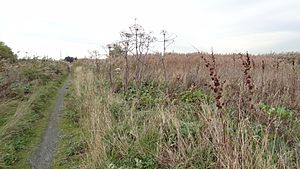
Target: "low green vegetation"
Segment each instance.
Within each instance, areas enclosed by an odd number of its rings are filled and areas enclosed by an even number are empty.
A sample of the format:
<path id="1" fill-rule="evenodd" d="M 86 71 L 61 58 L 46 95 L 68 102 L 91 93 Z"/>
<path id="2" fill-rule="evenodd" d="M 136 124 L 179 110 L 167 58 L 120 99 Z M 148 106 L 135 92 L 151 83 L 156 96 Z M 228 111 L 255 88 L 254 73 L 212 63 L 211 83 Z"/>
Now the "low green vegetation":
<path id="1" fill-rule="evenodd" d="M 280 106 L 274 107 L 264 103 L 260 103 L 259 105 L 259 109 L 260 108 L 264 111 L 271 116 L 277 117 L 280 118 L 292 118 L 292 117 L 295 113 L 287 108 L 283 106 Z"/>
<path id="2" fill-rule="evenodd" d="M 13 101 L 8 101 L 4 103 L 3 102 L 0 106 L 0 113 L 1 117 L 0 122 L 0 127 L 1 127 L 6 124 L 6 123 L 16 110 L 18 105 L 18 100 L 11 100 Z"/>

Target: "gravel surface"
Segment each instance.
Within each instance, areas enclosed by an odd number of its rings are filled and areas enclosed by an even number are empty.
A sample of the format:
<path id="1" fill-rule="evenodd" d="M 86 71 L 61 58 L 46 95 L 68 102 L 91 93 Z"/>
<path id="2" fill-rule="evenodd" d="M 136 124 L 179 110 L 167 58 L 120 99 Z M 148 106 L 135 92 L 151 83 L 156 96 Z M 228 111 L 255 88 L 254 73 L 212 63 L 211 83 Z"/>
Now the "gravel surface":
<path id="1" fill-rule="evenodd" d="M 65 82 L 63 87 L 60 89 L 58 98 L 57 98 L 55 106 L 50 118 L 47 129 L 45 131 L 41 142 L 32 156 L 30 160 L 31 165 L 33 169 L 50 169 L 58 140 L 59 140 L 59 126 L 58 128 L 60 114 L 63 104 L 65 92 L 67 88 L 68 82 L 70 78 L 70 75 Z"/>

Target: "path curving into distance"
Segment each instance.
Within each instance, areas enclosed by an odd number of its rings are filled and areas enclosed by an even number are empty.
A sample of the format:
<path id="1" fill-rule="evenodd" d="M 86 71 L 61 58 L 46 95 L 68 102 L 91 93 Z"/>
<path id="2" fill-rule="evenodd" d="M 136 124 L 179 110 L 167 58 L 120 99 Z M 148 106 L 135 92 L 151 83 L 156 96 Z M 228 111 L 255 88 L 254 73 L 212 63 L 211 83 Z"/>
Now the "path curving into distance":
<path id="1" fill-rule="evenodd" d="M 65 92 L 70 78 L 70 75 L 69 75 L 63 86 L 59 91 L 59 95 L 57 98 L 54 109 L 51 115 L 50 119 L 48 123 L 48 126 L 43 135 L 42 141 L 41 142 L 34 153 L 33 154 L 30 160 L 31 165 L 33 169 L 50 169 L 51 167 L 52 162 L 53 158 L 59 138 L 59 119 L 61 110 L 63 106 Z"/>

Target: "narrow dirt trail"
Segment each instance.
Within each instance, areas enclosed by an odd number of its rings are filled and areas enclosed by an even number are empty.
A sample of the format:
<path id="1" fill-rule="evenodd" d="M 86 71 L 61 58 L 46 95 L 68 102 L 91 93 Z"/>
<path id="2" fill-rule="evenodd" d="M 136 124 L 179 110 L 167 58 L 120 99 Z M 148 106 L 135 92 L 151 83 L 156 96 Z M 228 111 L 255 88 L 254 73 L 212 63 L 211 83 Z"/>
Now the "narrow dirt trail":
<path id="1" fill-rule="evenodd" d="M 62 108 L 63 105 L 65 92 L 68 85 L 68 83 L 70 79 L 70 74 L 63 86 L 59 91 L 59 95 L 56 101 L 55 106 L 52 113 L 48 123 L 48 126 L 43 135 L 42 141 L 41 142 L 36 150 L 32 156 L 30 160 L 31 165 L 33 169 L 50 169 L 58 140 L 59 140 L 59 122 L 60 112 Z"/>

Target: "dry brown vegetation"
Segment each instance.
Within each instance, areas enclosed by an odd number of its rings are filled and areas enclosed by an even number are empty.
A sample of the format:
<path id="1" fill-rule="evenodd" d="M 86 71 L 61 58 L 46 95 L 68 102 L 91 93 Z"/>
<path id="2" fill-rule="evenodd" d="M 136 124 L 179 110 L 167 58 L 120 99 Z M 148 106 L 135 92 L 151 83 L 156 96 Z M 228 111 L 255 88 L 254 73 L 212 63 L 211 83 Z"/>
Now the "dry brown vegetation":
<path id="1" fill-rule="evenodd" d="M 143 66 L 139 68 L 139 79 L 142 83 L 136 83 L 136 67 L 139 61 L 132 56 L 128 57 L 129 74 L 125 73 L 124 58 L 109 58 L 105 60 L 82 60 L 74 65 L 74 80 L 73 87 L 75 91 L 77 110 L 79 118 L 78 123 L 82 128 L 84 134 L 83 139 L 86 145 L 80 153 L 84 160 L 82 168 L 203 168 L 300 168 L 299 149 L 300 137 L 299 132 L 300 88 L 299 84 L 300 60 L 298 53 L 291 54 L 256 56 L 245 54 L 235 54 L 225 55 L 196 53 L 194 54 L 168 54 L 165 58 L 165 70 L 162 65 L 159 56 L 153 55 L 142 56 Z M 125 80 L 127 75 L 128 86 L 124 88 Z M 166 69 L 167 79 L 163 75 Z"/>
<path id="2" fill-rule="evenodd" d="M 268 56 L 249 56 L 249 62 L 246 66 L 246 54 L 219 55 L 215 55 L 215 66 L 206 68 L 207 62 L 213 62 L 210 54 L 188 54 L 184 55 L 176 54 L 171 54 L 165 58 L 167 77 L 167 84 L 169 91 L 168 95 L 172 95 L 172 91 L 180 88 L 180 90 L 186 90 L 192 88 L 200 88 L 207 93 L 211 93 L 209 86 L 212 82 L 210 69 L 216 72 L 220 81 L 226 81 L 223 87 L 224 91 L 224 97 L 227 95 L 231 96 L 223 99 L 227 105 L 239 100 L 231 94 L 241 95 L 245 94 L 246 96 L 250 94 L 253 100 L 257 103 L 262 102 L 266 102 L 275 106 L 278 105 L 285 105 L 292 109 L 299 110 L 299 103 L 296 101 L 299 100 L 299 76 L 300 54 L 296 54 L 292 57 L 282 55 Z M 143 75 L 143 81 L 153 80 L 164 84 L 163 71 L 160 60 L 158 58 L 159 56 L 152 55 L 146 57 Z M 121 68 L 120 72 L 114 71 L 114 90 L 121 90 L 118 85 L 119 80 L 122 79 L 124 67 L 123 58 L 118 58 L 113 61 L 113 71 L 117 68 Z M 136 63 L 132 58 L 130 64 L 131 73 L 129 77 L 132 82 L 135 79 L 134 70 Z M 253 84 L 253 88 L 251 92 L 247 90 L 250 85 L 246 82 L 250 80 Z M 244 97 L 240 97 L 240 99 L 244 99 Z M 250 79 L 248 77 L 250 74 Z"/>

